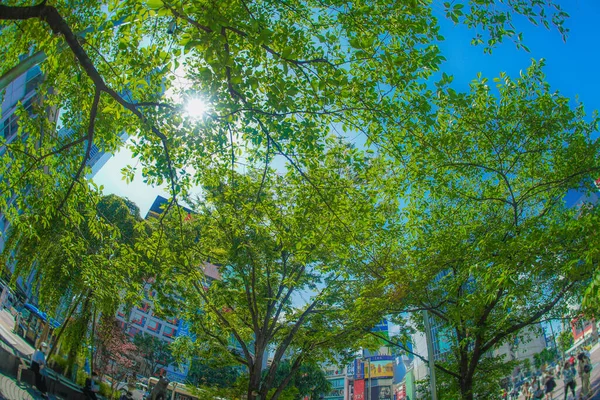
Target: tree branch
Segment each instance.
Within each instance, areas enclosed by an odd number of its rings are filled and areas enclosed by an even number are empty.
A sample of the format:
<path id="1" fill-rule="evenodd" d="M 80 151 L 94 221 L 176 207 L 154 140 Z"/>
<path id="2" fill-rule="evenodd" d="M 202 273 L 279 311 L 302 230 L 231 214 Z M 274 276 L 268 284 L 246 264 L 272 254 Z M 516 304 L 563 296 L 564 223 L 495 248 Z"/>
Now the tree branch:
<path id="1" fill-rule="evenodd" d="M 87 140 L 87 146 L 86 150 L 79 167 L 73 179 L 70 184 L 68 189 L 64 197 L 57 207 L 57 210 L 61 210 L 66 203 L 73 189 L 75 184 L 80 178 L 84 170 L 92 148 L 94 135 L 95 122 L 97 114 L 98 108 L 101 92 L 97 89 L 95 92 L 90 114 L 89 122 L 86 140 Z"/>

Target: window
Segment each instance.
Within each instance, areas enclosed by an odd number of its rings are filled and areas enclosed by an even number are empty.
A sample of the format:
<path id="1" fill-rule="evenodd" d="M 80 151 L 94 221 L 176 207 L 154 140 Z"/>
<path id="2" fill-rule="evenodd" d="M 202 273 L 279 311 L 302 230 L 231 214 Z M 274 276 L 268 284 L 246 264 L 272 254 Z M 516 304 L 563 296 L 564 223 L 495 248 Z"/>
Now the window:
<path id="1" fill-rule="evenodd" d="M 132 322 L 133 323 L 142 327 L 144 327 L 146 323 L 147 318 L 143 316 L 139 316 L 139 315 L 135 317 L 134 318 Z"/>
<path id="2" fill-rule="evenodd" d="M 16 134 L 18 130 L 18 117 L 17 115 L 13 113 L 4 121 L 3 126 L 3 135 L 7 142 L 11 141 L 11 140 Z"/>
<path id="3" fill-rule="evenodd" d="M 34 72 L 30 78 L 28 75 L 25 89 L 25 93 L 28 93 L 36 89 L 39 85 L 43 79 L 43 76 L 38 66 L 38 71 L 31 71 Z"/>
<path id="4" fill-rule="evenodd" d="M 151 320 L 148 325 L 147 329 L 153 332 L 160 332 L 161 328 L 162 328 L 162 324 L 157 321 L 155 321 Z"/>
<path id="5" fill-rule="evenodd" d="M 174 336 L 176 329 L 174 328 L 166 327 L 163 332 L 163 336 L 170 338 L 171 338 Z"/>
<path id="6" fill-rule="evenodd" d="M 150 307 L 148 303 L 144 302 L 143 301 L 140 305 L 140 306 L 136 307 L 139 308 L 137 309 L 145 313 L 147 313 Z"/>

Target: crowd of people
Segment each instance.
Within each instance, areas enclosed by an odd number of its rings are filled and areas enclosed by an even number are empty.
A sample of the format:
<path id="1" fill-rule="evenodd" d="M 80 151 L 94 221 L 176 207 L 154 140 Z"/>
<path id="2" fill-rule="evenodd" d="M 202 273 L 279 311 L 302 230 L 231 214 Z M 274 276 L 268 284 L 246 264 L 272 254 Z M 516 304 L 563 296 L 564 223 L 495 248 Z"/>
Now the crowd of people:
<path id="1" fill-rule="evenodd" d="M 554 368 L 546 368 L 545 372 L 540 376 L 533 376 L 530 381 L 525 381 L 521 387 L 514 386 L 510 392 L 504 391 L 502 398 L 507 399 L 516 400 L 522 395 L 527 400 L 561 400 L 553 394 L 562 381 L 564 392 L 563 400 L 567 400 L 571 394 L 573 400 L 582 399 L 587 399 L 591 396 L 590 387 L 590 378 L 592 367 L 589 353 L 582 352 L 577 355 L 571 354 L 569 358 L 563 362 L 559 362 Z M 579 397 L 576 396 L 578 380 L 581 386 Z"/>

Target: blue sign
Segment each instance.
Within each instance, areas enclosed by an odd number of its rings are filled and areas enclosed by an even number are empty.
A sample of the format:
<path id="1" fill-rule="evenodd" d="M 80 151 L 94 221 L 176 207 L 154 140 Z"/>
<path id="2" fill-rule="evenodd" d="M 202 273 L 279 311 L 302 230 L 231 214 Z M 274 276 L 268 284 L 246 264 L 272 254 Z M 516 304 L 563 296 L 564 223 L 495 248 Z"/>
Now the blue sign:
<path id="1" fill-rule="evenodd" d="M 196 336 L 192 333 L 190 331 L 190 327 L 188 323 L 182 319 L 179 319 L 178 324 L 177 331 L 175 335 L 175 337 L 180 337 L 185 336 L 190 337 L 192 341 L 196 341 Z"/>
<path id="2" fill-rule="evenodd" d="M 388 330 L 388 321 L 385 319 L 384 319 L 377 324 L 370 330 L 373 332 L 387 332 Z"/>

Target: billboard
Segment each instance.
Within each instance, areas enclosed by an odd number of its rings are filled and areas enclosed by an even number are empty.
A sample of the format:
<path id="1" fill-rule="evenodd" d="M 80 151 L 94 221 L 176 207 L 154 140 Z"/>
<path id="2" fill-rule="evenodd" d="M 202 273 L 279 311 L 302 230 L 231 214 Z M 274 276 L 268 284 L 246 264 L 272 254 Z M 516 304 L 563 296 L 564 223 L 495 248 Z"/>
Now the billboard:
<path id="1" fill-rule="evenodd" d="M 376 386 L 371 388 L 370 399 L 377 400 L 393 400 L 392 397 L 392 390 L 391 386 Z"/>
<path id="2" fill-rule="evenodd" d="M 354 381 L 354 395 L 353 400 L 365 400 L 365 382 L 363 379 L 359 379 Z"/>
<path id="3" fill-rule="evenodd" d="M 394 378 L 394 357 L 386 355 L 369 356 L 366 360 L 358 359 L 354 360 L 354 379 L 365 379 L 390 378 Z"/>
<path id="4" fill-rule="evenodd" d="M 367 362 L 363 362 L 364 376 L 366 379 L 379 378 L 393 378 L 394 374 L 394 356 L 380 355 L 370 357 Z"/>

